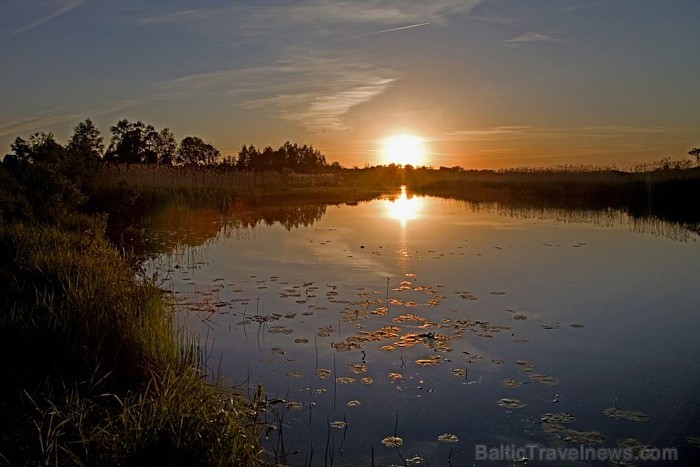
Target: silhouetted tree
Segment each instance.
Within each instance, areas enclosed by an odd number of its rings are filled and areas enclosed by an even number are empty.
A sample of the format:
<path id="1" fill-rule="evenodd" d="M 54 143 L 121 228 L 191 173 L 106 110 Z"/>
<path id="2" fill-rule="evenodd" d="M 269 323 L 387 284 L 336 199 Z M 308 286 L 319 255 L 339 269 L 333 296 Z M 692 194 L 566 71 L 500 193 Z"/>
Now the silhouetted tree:
<path id="1" fill-rule="evenodd" d="M 74 132 L 67 146 L 68 151 L 75 154 L 80 154 L 86 158 L 101 159 L 104 154 L 104 149 L 103 139 L 99 130 L 89 118 L 74 127 Z"/>
<path id="2" fill-rule="evenodd" d="M 25 140 L 18 136 L 10 148 L 15 152 L 6 156 L 5 162 L 11 164 L 30 164 L 39 163 L 54 164 L 61 160 L 65 157 L 65 150 L 60 144 L 56 142 L 52 133 L 47 133 L 39 132 L 30 136 L 29 140 Z"/>
<path id="3" fill-rule="evenodd" d="M 167 128 L 162 129 L 153 140 L 154 145 L 150 154 L 152 154 L 152 160 L 148 163 L 156 163 L 168 165 L 172 165 L 177 160 L 178 146 L 174 134 Z"/>
<path id="4" fill-rule="evenodd" d="M 204 142 L 201 138 L 197 137 L 187 136 L 181 141 L 178 150 L 178 162 L 188 165 L 211 165 L 217 160 L 220 155 L 219 151 L 210 144 Z"/>
<path id="5" fill-rule="evenodd" d="M 18 137 L 11 146 L 13 153 L 6 155 L 3 161 L 3 166 L 7 171 L 17 182 L 22 191 L 21 195 L 31 207 L 31 214 L 39 220 L 52 222 L 61 219 L 67 219 L 85 199 L 80 187 L 80 179 L 83 174 L 76 170 L 69 151 L 54 140 L 53 133 L 35 133 L 28 140 Z"/>
<path id="6" fill-rule="evenodd" d="M 133 164 L 144 163 L 151 164 L 162 163 L 171 163 L 176 153 L 177 144 L 172 132 L 166 128 L 159 132 L 151 125 L 138 121 L 134 123 L 125 119 L 120 121 L 109 129 L 112 135 L 110 145 L 105 156 L 108 161 L 116 163 Z"/>
<path id="7" fill-rule="evenodd" d="M 700 148 L 693 148 L 687 153 L 691 156 L 695 157 L 697 165 L 700 166 Z"/>
<path id="8" fill-rule="evenodd" d="M 248 147 L 244 145 L 239 153 L 236 165 L 237 170 L 262 172 L 266 171 L 311 173 L 328 170 L 329 167 L 323 154 L 318 150 L 309 145 L 299 146 L 288 141 L 276 150 L 269 146 L 260 151 L 253 146 Z"/>
<path id="9" fill-rule="evenodd" d="M 74 132 L 66 148 L 67 155 L 62 173 L 78 185 L 83 192 L 92 192 L 94 188 L 94 176 L 102 160 L 104 149 L 103 139 L 99 130 L 89 118 L 74 127 Z"/>
<path id="10" fill-rule="evenodd" d="M 252 161 L 255 157 L 259 156 L 259 152 L 253 145 L 249 146 L 243 145 L 239 153 L 237 158 L 236 165 L 237 170 L 242 171 L 252 171 Z"/>

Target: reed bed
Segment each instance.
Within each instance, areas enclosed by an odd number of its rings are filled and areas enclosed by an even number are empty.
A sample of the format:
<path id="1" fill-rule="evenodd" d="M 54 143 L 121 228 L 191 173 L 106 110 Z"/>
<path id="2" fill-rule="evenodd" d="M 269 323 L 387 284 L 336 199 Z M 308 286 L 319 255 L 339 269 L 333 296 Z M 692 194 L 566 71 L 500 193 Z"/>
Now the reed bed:
<path id="1" fill-rule="evenodd" d="M 0 332 L 0 354 L 6 377 L 0 387 L 2 418 L 0 422 L 0 463 L 29 465 L 261 465 L 255 412 L 250 409 L 252 402 L 237 392 L 208 384 L 196 343 L 174 333 L 169 301 L 150 279 L 138 280 L 115 249 L 108 245 L 101 234 L 85 224 L 86 229 L 73 231 L 15 223 L 0 226 L 0 256 L 5 267 L 0 272 L 0 278 L 10 287 L 1 299 Z"/>
<path id="2" fill-rule="evenodd" d="M 293 198 L 307 199 L 321 198 L 325 201 L 330 198 L 343 199 L 357 195 L 356 187 L 350 187 L 345 184 L 342 177 L 334 174 L 281 174 L 269 172 L 261 173 L 216 170 L 212 168 L 198 168 L 151 166 L 140 165 L 124 166 L 109 165 L 102 168 L 97 179 L 98 191 L 108 193 L 120 187 L 127 187 L 155 201 L 170 200 L 184 200 L 195 204 L 224 205 L 237 200 L 249 200 L 268 201 Z"/>

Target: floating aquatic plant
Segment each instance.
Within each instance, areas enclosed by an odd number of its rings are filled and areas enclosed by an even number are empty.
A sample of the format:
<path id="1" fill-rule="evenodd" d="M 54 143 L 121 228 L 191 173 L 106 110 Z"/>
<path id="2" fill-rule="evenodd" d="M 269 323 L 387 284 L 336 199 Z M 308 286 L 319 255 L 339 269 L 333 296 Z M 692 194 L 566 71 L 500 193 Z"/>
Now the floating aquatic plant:
<path id="1" fill-rule="evenodd" d="M 600 432 L 594 431 L 579 431 L 571 429 L 566 429 L 564 433 L 564 440 L 577 443 L 593 445 L 602 444 L 606 438 Z"/>
<path id="2" fill-rule="evenodd" d="M 338 384 L 347 385 L 351 384 L 355 382 L 355 378 L 349 377 L 338 377 L 337 376 L 336 381 Z"/>
<path id="3" fill-rule="evenodd" d="M 429 358 L 425 359 L 417 359 L 415 362 L 416 365 L 427 367 L 430 366 L 435 366 L 441 362 L 442 358 L 438 355 L 434 355 Z"/>
<path id="4" fill-rule="evenodd" d="M 457 435 L 453 434 L 446 433 L 438 436 L 438 441 L 444 443 L 455 443 L 459 441 Z"/>
<path id="5" fill-rule="evenodd" d="M 348 363 L 348 370 L 350 373 L 357 374 L 362 374 L 366 372 L 368 368 L 366 364 L 362 363 L 353 363 L 355 364 Z"/>
<path id="6" fill-rule="evenodd" d="M 287 408 L 293 411 L 297 411 L 302 409 L 303 408 L 303 404 L 301 402 L 297 401 L 288 401 L 286 404 Z"/>
<path id="7" fill-rule="evenodd" d="M 574 415 L 564 412 L 560 412 L 558 413 L 547 413 L 543 414 L 540 418 L 541 422 L 548 423 L 570 423 L 576 420 L 576 418 Z"/>
<path id="8" fill-rule="evenodd" d="M 632 438 L 625 438 L 620 440 L 616 443 L 618 447 L 631 450 L 635 455 L 639 454 L 643 450 L 651 449 L 651 447 L 643 443 L 636 439 Z"/>
<path id="9" fill-rule="evenodd" d="M 497 404 L 501 407 L 511 409 L 517 409 L 525 407 L 526 403 L 518 399 L 508 398 L 502 398 L 497 401 Z"/>
<path id="10" fill-rule="evenodd" d="M 387 447 L 398 447 L 402 445 L 403 443 L 403 439 L 397 436 L 390 436 L 382 439 L 382 444 Z"/>
<path id="11" fill-rule="evenodd" d="M 506 388 L 516 388 L 520 387 L 523 383 L 519 381 L 512 379 L 504 379 L 502 380 L 501 381 L 501 385 Z"/>
<path id="12" fill-rule="evenodd" d="M 687 438 L 686 436 L 686 441 L 691 445 L 697 448 L 700 448 L 700 437 L 688 436 Z"/>
<path id="13" fill-rule="evenodd" d="M 649 416 L 643 412 L 626 410 L 614 407 L 609 407 L 604 410 L 603 414 L 608 417 L 621 420 L 626 420 L 636 422 L 643 422 L 649 420 Z"/>
<path id="14" fill-rule="evenodd" d="M 533 371 L 535 365 L 531 362 L 522 360 L 517 360 L 514 362 L 516 366 L 518 366 L 520 371 L 528 372 Z"/>
<path id="15" fill-rule="evenodd" d="M 548 385 L 555 385 L 559 384 L 558 378 L 551 376 L 540 374 L 533 374 L 529 376 L 530 381 L 531 380 L 538 383 Z"/>

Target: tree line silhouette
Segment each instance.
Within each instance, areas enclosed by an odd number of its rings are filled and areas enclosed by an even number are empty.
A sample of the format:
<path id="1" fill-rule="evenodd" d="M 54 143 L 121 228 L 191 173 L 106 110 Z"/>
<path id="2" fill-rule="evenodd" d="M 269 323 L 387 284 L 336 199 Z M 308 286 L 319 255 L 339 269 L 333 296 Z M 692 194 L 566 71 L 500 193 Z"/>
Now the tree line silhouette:
<path id="1" fill-rule="evenodd" d="M 237 156 L 221 157 L 220 151 L 197 136 L 187 136 L 178 142 L 169 127 L 158 130 L 152 125 L 140 121 L 133 122 L 123 118 L 110 128 L 110 142 L 106 148 L 99 130 L 89 118 L 74 127 L 73 135 L 65 148 L 56 141 L 52 133 L 36 133 L 26 140 L 18 136 L 11 146 L 13 152 L 5 157 L 8 164 L 42 163 L 52 159 L 56 161 L 70 159 L 74 162 L 93 164 L 103 162 L 118 164 L 136 164 L 197 167 L 214 166 L 226 169 L 253 172 L 275 171 L 280 172 L 317 173 L 342 168 L 339 163 L 328 164 L 324 155 L 312 146 L 286 142 L 277 149 L 267 146 L 260 151 L 252 145 L 242 147 Z"/>
<path id="2" fill-rule="evenodd" d="M 321 173 L 342 169 L 339 163 L 328 164 L 324 155 L 312 146 L 286 143 L 276 150 L 268 146 L 261 150 L 252 146 L 243 146 L 237 157 L 230 156 L 222 158 L 219 150 L 196 136 L 187 136 L 178 142 L 170 129 L 157 130 L 153 125 L 138 121 L 121 120 L 111 127 L 109 145 L 105 146 L 104 139 L 100 131 L 89 118 L 76 125 L 67 144 L 59 144 L 52 133 L 37 132 L 28 138 L 17 137 L 11 145 L 12 152 L 4 157 L 0 165 L 0 218 L 36 218 L 48 221 L 69 217 L 70 213 L 89 199 L 95 190 L 95 176 L 103 164 L 179 167 L 195 167 L 248 172 Z"/>

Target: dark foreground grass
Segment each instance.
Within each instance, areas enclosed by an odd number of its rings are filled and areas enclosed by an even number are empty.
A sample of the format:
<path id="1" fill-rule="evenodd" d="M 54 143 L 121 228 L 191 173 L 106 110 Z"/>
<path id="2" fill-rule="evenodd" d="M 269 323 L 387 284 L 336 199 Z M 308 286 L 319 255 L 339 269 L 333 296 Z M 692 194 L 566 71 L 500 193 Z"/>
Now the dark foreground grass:
<path id="1" fill-rule="evenodd" d="M 207 383 L 193 342 L 173 334 L 170 305 L 160 289 L 148 280 L 138 280 L 114 248 L 110 247 L 92 222 L 76 222 L 72 227 L 45 227 L 16 223 L 0 226 L 0 277 L 5 291 L 0 298 L 0 362 L 4 376 L 0 385 L 0 462 L 12 465 L 260 465 L 261 453 L 257 435 L 255 401 Z"/>

